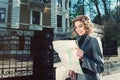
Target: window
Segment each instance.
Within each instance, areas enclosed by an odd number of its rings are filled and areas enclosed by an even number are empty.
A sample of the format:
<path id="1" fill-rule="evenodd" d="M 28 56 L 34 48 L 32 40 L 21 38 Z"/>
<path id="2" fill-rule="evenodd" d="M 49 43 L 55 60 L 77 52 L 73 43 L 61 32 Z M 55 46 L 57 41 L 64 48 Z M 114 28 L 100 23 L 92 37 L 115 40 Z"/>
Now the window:
<path id="1" fill-rule="evenodd" d="M 62 27 L 62 16 L 61 15 L 57 15 L 57 27 Z"/>
<path id="2" fill-rule="evenodd" d="M 33 10 L 32 19 L 32 24 L 35 24 L 40 25 L 40 12 L 34 11 Z"/>
<path id="3" fill-rule="evenodd" d="M 62 0 L 57 0 L 57 7 L 62 7 Z"/>
<path id="4" fill-rule="evenodd" d="M 5 8 L 0 8 L 0 23 L 5 23 Z"/>
<path id="5" fill-rule="evenodd" d="M 68 26 L 68 19 L 66 17 L 65 21 L 66 19 L 66 24 L 65 22 L 67 28 Z"/>
<path id="6" fill-rule="evenodd" d="M 65 0 L 65 9 L 67 9 L 67 0 Z"/>

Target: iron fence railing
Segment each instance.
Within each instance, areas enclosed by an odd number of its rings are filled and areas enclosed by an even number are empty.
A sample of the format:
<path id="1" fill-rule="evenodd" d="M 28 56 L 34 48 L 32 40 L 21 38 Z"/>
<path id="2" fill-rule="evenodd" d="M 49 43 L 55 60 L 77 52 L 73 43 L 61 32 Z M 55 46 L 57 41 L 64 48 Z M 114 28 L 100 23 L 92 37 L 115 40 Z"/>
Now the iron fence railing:
<path id="1" fill-rule="evenodd" d="M 31 75 L 33 74 L 32 69 L 33 71 L 33 64 L 32 57 L 30 55 L 30 38 L 34 35 L 33 31 L 24 30 L 10 29 L 0 29 L 0 78 L 13 77 L 20 76 L 24 76 Z"/>

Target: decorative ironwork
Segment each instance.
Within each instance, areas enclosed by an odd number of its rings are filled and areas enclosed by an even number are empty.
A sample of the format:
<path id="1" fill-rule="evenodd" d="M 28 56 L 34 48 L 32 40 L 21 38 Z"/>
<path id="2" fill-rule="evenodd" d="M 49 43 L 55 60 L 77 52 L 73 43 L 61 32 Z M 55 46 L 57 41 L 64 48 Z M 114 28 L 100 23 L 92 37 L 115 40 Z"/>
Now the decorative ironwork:
<path id="1" fill-rule="evenodd" d="M 55 74 L 53 66 L 53 48 L 52 44 L 53 38 L 53 28 L 43 28 L 43 31 L 41 32 L 36 32 L 35 35 L 31 40 L 31 53 L 34 58 L 33 59 L 33 64 L 34 62 L 33 66 L 34 70 L 33 68 L 33 76 L 34 80 L 55 80 L 54 74 Z"/>
<path id="2" fill-rule="evenodd" d="M 33 62 L 31 57 L 30 56 L 30 38 L 34 35 L 34 31 L 23 30 L 9 29 L 0 29 L 0 78 L 12 77 L 21 76 L 26 76 L 31 75 L 33 74 L 32 69 L 33 71 Z"/>

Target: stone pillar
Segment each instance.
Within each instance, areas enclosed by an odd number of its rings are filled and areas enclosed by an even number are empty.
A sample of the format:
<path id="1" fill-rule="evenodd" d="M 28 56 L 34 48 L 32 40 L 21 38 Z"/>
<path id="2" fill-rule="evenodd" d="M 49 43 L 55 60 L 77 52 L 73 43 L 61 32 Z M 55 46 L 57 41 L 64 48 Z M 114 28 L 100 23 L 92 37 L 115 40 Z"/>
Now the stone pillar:
<path id="1" fill-rule="evenodd" d="M 12 10 L 12 14 L 11 17 L 12 15 L 11 22 L 11 28 L 19 28 L 19 24 L 20 16 L 20 0 L 13 0 Z"/>

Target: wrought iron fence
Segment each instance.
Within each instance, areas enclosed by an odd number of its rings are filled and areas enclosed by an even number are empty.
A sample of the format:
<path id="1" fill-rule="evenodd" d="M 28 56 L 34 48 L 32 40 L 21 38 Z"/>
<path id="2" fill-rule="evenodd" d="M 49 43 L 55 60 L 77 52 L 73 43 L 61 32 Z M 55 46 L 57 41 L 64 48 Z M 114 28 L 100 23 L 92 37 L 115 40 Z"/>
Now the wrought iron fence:
<path id="1" fill-rule="evenodd" d="M 33 64 L 32 57 L 30 55 L 30 39 L 34 34 L 34 32 L 32 31 L 25 30 L 9 29 L 0 29 L 0 78 L 12 77 L 21 76 L 26 76 L 31 75 L 33 74 L 32 69 L 33 71 Z"/>

